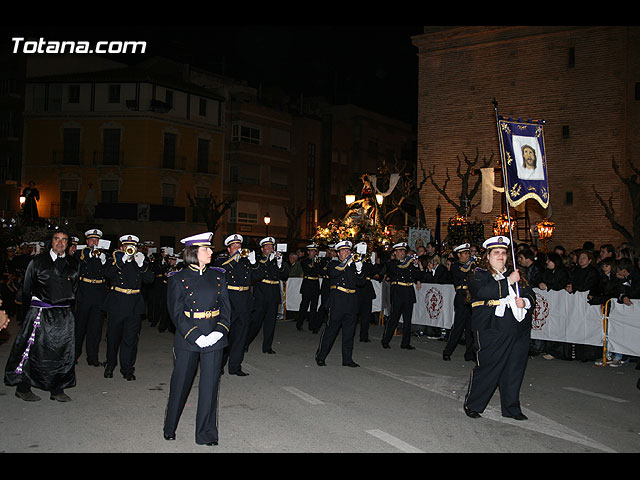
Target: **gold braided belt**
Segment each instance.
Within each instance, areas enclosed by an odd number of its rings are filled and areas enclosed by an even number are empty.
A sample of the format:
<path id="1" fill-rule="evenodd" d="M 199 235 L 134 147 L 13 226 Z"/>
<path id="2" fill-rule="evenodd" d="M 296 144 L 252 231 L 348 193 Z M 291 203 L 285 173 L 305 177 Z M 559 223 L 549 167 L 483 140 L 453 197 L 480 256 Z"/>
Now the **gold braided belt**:
<path id="1" fill-rule="evenodd" d="M 92 279 L 83 277 L 79 277 L 81 281 L 88 283 L 95 284 L 99 284 L 104 283 L 105 280 L 103 279 Z"/>
<path id="2" fill-rule="evenodd" d="M 261 282 L 269 284 L 274 284 L 272 285 L 278 284 L 281 282 L 278 280 L 274 280 L 262 279 Z"/>
<path id="3" fill-rule="evenodd" d="M 122 293 L 129 294 L 135 294 L 140 293 L 140 290 L 138 289 L 126 289 L 118 287 L 112 286 L 111 289 Z"/>
<path id="4" fill-rule="evenodd" d="M 407 282 L 403 282 L 395 281 L 390 284 L 394 285 L 409 286 L 413 286 L 413 283 Z"/>
<path id="5" fill-rule="evenodd" d="M 491 307 L 500 305 L 500 299 L 496 300 L 492 299 L 490 300 L 483 300 L 474 302 L 470 305 L 473 307 L 484 306 L 491 306 Z"/>
<path id="6" fill-rule="evenodd" d="M 308 276 L 304 276 L 303 279 L 314 280 L 319 280 L 319 277 Z"/>
<path id="7" fill-rule="evenodd" d="M 356 290 L 354 289 L 348 289 L 344 287 L 334 285 L 329 288 L 334 289 L 336 289 L 342 291 L 346 293 L 356 293 Z"/>
<path id="8" fill-rule="evenodd" d="M 220 312 L 218 308 L 214 310 L 204 311 L 200 312 L 196 312 L 184 311 L 184 314 L 188 317 L 199 319 L 204 319 L 213 318 L 219 315 Z"/>
<path id="9" fill-rule="evenodd" d="M 250 289 L 250 287 L 248 286 L 239 286 L 229 285 L 226 287 L 230 290 L 241 291 L 246 291 Z"/>

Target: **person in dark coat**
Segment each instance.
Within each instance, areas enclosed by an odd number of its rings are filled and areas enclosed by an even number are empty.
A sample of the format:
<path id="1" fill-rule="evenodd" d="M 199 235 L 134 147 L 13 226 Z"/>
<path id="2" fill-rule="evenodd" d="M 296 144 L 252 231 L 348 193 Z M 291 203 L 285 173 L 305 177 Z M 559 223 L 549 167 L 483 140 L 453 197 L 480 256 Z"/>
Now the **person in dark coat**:
<path id="1" fill-rule="evenodd" d="M 524 248 L 517 255 L 518 268 L 524 271 L 529 285 L 533 288 L 537 288 L 542 279 L 542 275 L 543 271 L 539 264 L 536 260 L 534 252 L 528 248 Z"/>
<path id="2" fill-rule="evenodd" d="M 262 353 L 273 354 L 277 353 L 272 348 L 275 335 L 278 307 L 282 300 L 280 282 L 288 280 L 289 272 L 289 264 L 283 261 L 281 253 L 274 251 L 275 241 L 274 237 L 265 237 L 259 243 L 261 254 L 257 259 L 263 272 L 262 278 L 253 285 L 253 308 L 247 341 L 247 349 L 257 336 L 260 330 L 263 329 Z"/>
<path id="3" fill-rule="evenodd" d="M 21 292 L 22 299 L 29 307 L 11 349 L 6 366 L 4 379 L 6 386 L 16 386 L 16 396 L 26 401 L 37 401 L 41 398 L 31 391 L 32 386 L 50 392 L 50 399 L 65 402 L 72 400 L 63 390 L 76 386 L 75 363 L 74 319 L 72 307 L 78 282 L 79 268 L 77 261 L 66 253 L 70 235 L 58 229 L 52 236 L 50 249 L 34 257 L 27 267 Z"/>
<path id="4" fill-rule="evenodd" d="M 165 440 L 175 440 L 177 427 L 198 368 L 200 372 L 198 386 L 198 398 L 196 415 L 195 442 L 200 445 L 217 445 L 219 440 L 218 421 L 218 399 L 223 350 L 228 344 L 231 320 L 231 308 L 225 276 L 225 270 L 209 266 L 212 254 L 211 246 L 212 232 L 208 232 L 181 239 L 185 246 L 183 257 L 186 267 L 168 277 L 167 301 L 171 319 L 176 327 L 173 345 L 174 366 L 170 382 L 170 391 L 164 419 L 163 433 Z"/>
<path id="5" fill-rule="evenodd" d="M 85 232 L 86 247 L 76 251 L 74 257 L 80 264 L 80 274 L 75 306 L 75 329 L 76 361 L 81 357 L 83 344 L 86 339 L 86 357 L 88 365 L 97 366 L 103 365 L 99 360 L 99 347 L 102 336 L 104 315 L 103 306 L 107 291 L 107 286 L 105 274 L 106 254 L 98 249 L 98 244 L 103 234 L 100 229 L 92 229 Z"/>
<path id="6" fill-rule="evenodd" d="M 454 247 L 454 253 L 459 257 L 456 261 L 452 263 L 451 270 L 453 282 L 455 288 L 454 307 L 454 321 L 445 347 L 442 354 L 443 360 L 449 361 L 463 334 L 465 339 L 466 347 L 464 357 L 465 360 L 470 361 L 474 360 L 475 356 L 473 344 L 473 335 L 471 325 L 471 308 L 468 296 L 468 286 L 467 281 L 469 273 L 475 266 L 476 260 L 470 256 L 470 243 L 465 243 Z"/>
<path id="7" fill-rule="evenodd" d="M 308 325 L 310 330 L 314 329 L 317 323 L 318 305 L 320 294 L 320 278 L 322 267 L 318 256 L 319 248 L 316 244 L 311 244 L 306 247 L 308 252 L 308 256 L 299 261 L 303 272 L 303 278 L 300 288 L 301 300 L 296 321 L 296 327 L 298 331 L 303 330 L 304 322 L 308 317 Z"/>
<path id="8" fill-rule="evenodd" d="M 369 337 L 369 328 L 372 318 L 372 303 L 376 296 L 375 290 L 372 282 L 378 277 L 381 270 L 381 263 L 375 252 L 371 252 L 370 256 L 362 261 L 363 266 L 362 271 L 365 280 L 356 284 L 356 294 L 358 303 L 357 322 L 359 325 L 359 342 L 369 343 L 371 341 Z"/>
<path id="9" fill-rule="evenodd" d="M 134 374 L 137 351 L 138 339 L 141 326 L 141 316 L 145 311 L 145 303 L 141 291 L 142 284 L 151 284 L 154 280 L 154 274 L 149 265 L 149 261 L 143 253 L 136 250 L 139 239 L 134 235 L 125 235 L 120 237 L 120 250 L 114 251 L 111 258 L 106 262 L 105 275 L 110 284 L 110 289 L 104 301 L 104 309 L 107 314 L 108 321 L 107 328 L 107 357 L 104 374 L 105 378 L 111 378 L 119 358 L 120 364 L 120 371 L 126 380 L 131 381 L 136 379 Z"/>
<path id="10" fill-rule="evenodd" d="M 424 271 L 424 275 L 421 283 L 442 284 L 447 282 L 447 270 L 446 266 L 442 264 L 440 255 L 434 254 L 426 257 L 426 266 L 423 261 Z"/>
<path id="11" fill-rule="evenodd" d="M 243 238 L 240 234 L 234 234 L 227 237 L 224 243 L 227 248 L 228 255 L 220 255 L 214 262 L 214 266 L 224 270 L 226 274 L 226 279 L 231 309 L 231 325 L 228 340 L 229 344 L 223 353 L 222 369 L 229 362 L 228 370 L 230 374 L 241 376 L 248 375 L 242 368 L 252 308 L 251 284 L 264 278 L 264 270 L 260 268 L 256 260 L 255 251 L 249 252 L 241 250 Z"/>
<path id="12" fill-rule="evenodd" d="M 310 322 L 309 327 L 314 334 L 318 332 L 323 323 L 325 323 L 328 318 L 329 312 L 329 301 L 331 294 L 330 283 L 331 285 L 327 269 L 329 262 L 336 257 L 335 244 L 329 244 L 326 256 L 319 258 L 320 270 L 319 275 L 321 279 L 320 292 L 320 305 L 313 326 Z"/>
<path id="13" fill-rule="evenodd" d="M 500 389 L 501 416 L 520 420 L 527 420 L 521 409 L 519 396 L 528 357 L 532 314 L 535 309 L 535 294 L 530 286 L 523 284 L 515 285 L 521 280 L 518 270 L 509 272 L 507 264 L 510 256 L 508 252 L 509 238 L 497 236 L 484 241 L 483 246 L 486 250 L 480 263 L 470 275 L 468 283 L 472 304 L 472 322 L 477 358 L 477 363 L 472 372 L 464 402 L 464 411 L 470 418 L 479 418 L 488 404 L 496 389 Z"/>
<path id="14" fill-rule="evenodd" d="M 401 344 L 401 348 L 409 350 L 415 349 L 410 343 L 412 326 L 411 321 L 413 309 L 416 299 L 414 283 L 420 288 L 422 276 L 422 267 L 417 259 L 407 256 L 407 242 L 400 242 L 393 246 L 396 258 L 388 259 L 383 268 L 383 274 L 389 278 L 391 285 L 390 292 L 391 310 L 389 320 L 385 325 L 381 343 L 384 349 L 391 348 L 389 344 L 399 323 L 400 317 L 402 317 L 403 325 Z"/>
<path id="15" fill-rule="evenodd" d="M 357 363 L 353 361 L 353 347 L 356 325 L 356 317 L 358 306 L 356 291 L 356 285 L 364 279 L 362 260 L 355 261 L 351 250 L 352 244 L 348 239 L 337 243 L 335 247 L 338 254 L 337 258 L 329 262 L 327 269 L 331 282 L 331 293 L 329 309 L 329 316 L 326 326 L 321 335 L 320 342 L 314 358 L 318 366 L 325 366 L 327 357 L 340 330 L 342 330 L 342 366 L 359 367 Z"/>
<path id="16" fill-rule="evenodd" d="M 576 252 L 577 256 L 577 265 L 573 270 L 571 276 L 571 282 L 567 289 L 570 293 L 581 292 L 588 292 L 599 283 L 599 273 L 597 268 L 595 265 L 595 258 L 592 253 L 584 250 L 580 250 Z"/>
<path id="17" fill-rule="evenodd" d="M 542 290 L 552 290 L 557 291 L 565 289 L 571 282 L 571 277 L 569 272 L 566 267 L 564 267 L 561 256 L 554 252 L 548 252 L 546 259 L 546 267 L 542 274 L 542 277 L 538 287 Z"/>

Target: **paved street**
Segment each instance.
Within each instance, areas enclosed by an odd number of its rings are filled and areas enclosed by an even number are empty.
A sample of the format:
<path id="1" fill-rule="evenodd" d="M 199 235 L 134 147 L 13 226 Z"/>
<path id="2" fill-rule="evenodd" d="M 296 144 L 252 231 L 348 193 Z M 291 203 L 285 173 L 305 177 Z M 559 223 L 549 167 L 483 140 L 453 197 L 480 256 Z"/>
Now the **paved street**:
<path id="1" fill-rule="evenodd" d="M 501 417 L 497 392 L 481 419 L 470 419 L 463 414 L 462 404 L 472 363 L 464 361 L 462 347 L 457 348 L 450 363 L 440 359 L 444 342 L 414 336 L 414 351 L 400 350 L 400 337 L 395 337 L 389 350 L 381 349 L 382 326 L 371 326 L 372 343 L 356 342 L 354 358 L 361 368 L 341 367 L 339 336 L 324 368 L 316 365 L 313 357 L 320 336 L 295 329 L 295 321 L 279 321 L 276 331 L 275 355 L 262 354 L 259 345 L 253 344 L 243 366 L 249 377 L 222 376 L 219 405 L 220 444 L 214 447 L 198 446 L 194 440 L 195 410 L 197 390 L 194 385 L 173 442 L 162 439 L 162 424 L 172 366 L 171 337 L 143 323 L 136 371 L 137 381 L 127 382 L 119 374 L 110 379 L 103 378 L 102 369 L 80 363 L 77 367 L 77 387 L 67 390 L 73 401 L 65 404 L 49 400 L 48 393 L 33 389 L 43 400 L 31 404 L 14 397 L 14 388 L 0 385 L 0 452 L 62 452 L 249 453 L 364 452 L 369 453 L 552 452 L 565 453 L 640 452 L 640 391 L 635 386 L 640 373 L 631 362 L 618 368 L 596 367 L 591 363 L 548 360 L 537 357 L 530 359 L 520 398 L 529 421 L 520 422 Z M 17 326 L 14 321 L 9 328 L 10 339 L 0 342 L 0 361 L 3 371 Z"/>

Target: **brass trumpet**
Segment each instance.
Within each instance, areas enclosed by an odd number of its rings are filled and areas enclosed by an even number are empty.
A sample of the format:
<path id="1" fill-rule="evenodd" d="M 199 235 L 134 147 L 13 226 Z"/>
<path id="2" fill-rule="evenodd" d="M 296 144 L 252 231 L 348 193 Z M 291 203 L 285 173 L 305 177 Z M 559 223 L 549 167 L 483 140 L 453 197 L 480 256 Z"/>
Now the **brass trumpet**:
<path id="1" fill-rule="evenodd" d="M 127 245 L 124 251 L 125 251 L 126 254 L 130 256 L 134 256 L 137 252 L 137 247 L 133 245 Z"/>
<path id="2" fill-rule="evenodd" d="M 248 249 L 244 248 L 240 250 L 240 256 L 242 257 L 246 257 L 252 252 Z"/>
<path id="3" fill-rule="evenodd" d="M 358 261 L 365 262 L 369 260 L 371 256 L 371 252 L 368 252 L 364 255 L 363 255 L 356 253 L 352 255 L 352 260 L 355 262 L 360 262 Z"/>

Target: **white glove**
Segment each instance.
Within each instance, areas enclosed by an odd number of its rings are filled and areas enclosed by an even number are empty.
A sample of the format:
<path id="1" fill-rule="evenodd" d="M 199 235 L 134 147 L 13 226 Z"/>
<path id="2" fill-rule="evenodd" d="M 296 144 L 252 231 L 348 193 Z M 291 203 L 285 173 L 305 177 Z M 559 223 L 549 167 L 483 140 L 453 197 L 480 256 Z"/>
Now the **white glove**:
<path id="1" fill-rule="evenodd" d="M 209 345 L 207 346 L 210 346 L 214 344 L 223 337 L 222 333 L 218 331 L 215 331 L 206 336 L 207 341 L 208 339 Z"/>
<path id="2" fill-rule="evenodd" d="M 138 252 L 134 255 L 134 259 L 138 265 L 138 267 L 142 267 L 145 257 L 145 256 L 142 252 Z"/>
<path id="3" fill-rule="evenodd" d="M 277 267 L 280 268 L 281 268 L 283 260 L 281 256 L 279 258 L 278 256 L 276 263 L 277 261 Z"/>
<path id="4" fill-rule="evenodd" d="M 122 261 L 126 263 L 127 262 L 131 261 L 132 257 L 132 256 L 125 253 L 122 258 Z"/>
<path id="5" fill-rule="evenodd" d="M 104 253 L 100 253 L 99 258 L 101 262 L 102 266 L 103 265 L 106 263 L 106 255 Z"/>
<path id="6" fill-rule="evenodd" d="M 256 256 L 255 251 L 251 251 L 248 256 L 247 258 L 249 259 L 250 264 L 254 265 L 256 262 Z"/>
<path id="7" fill-rule="evenodd" d="M 199 347 L 204 348 L 205 348 L 210 345 L 208 338 L 208 336 L 202 335 L 198 337 L 195 342 Z"/>
<path id="8" fill-rule="evenodd" d="M 363 265 L 362 261 L 359 261 L 355 262 L 356 271 L 359 273 L 362 271 L 362 267 Z"/>
<path id="9" fill-rule="evenodd" d="M 269 256 L 269 261 L 272 261 L 275 257 L 275 253 L 271 253 Z"/>

